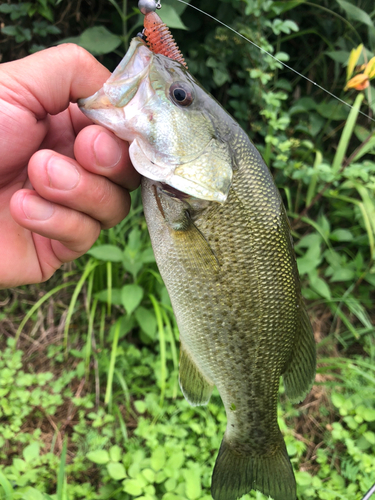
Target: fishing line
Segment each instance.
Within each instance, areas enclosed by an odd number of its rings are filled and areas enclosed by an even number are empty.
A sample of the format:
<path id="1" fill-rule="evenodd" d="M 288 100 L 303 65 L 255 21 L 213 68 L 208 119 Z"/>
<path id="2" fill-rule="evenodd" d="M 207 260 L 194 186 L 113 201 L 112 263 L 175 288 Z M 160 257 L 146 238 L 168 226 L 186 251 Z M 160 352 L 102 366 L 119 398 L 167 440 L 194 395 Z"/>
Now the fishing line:
<path id="1" fill-rule="evenodd" d="M 240 33 L 230 26 L 206 12 L 191 4 L 183 0 L 176 0 L 194 9 L 217 22 L 243 39 L 254 46 L 261 51 L 288 69 L 326 93 L 337 100 L 341 103 L 350 108 L 353 109 L 355 108 L 351 105 L 315 82 L 280 60 L 272 54 L 245 36 Z M 367 118 L 373 122 L 375 122 L 375 119 L 370 117 L 369 115 L 362 111 L 358 109 L 358 113 L 359 113 Z"/>
<path id="2" fill-rule="evenodd" d="M 367 493 L 363 498 L 362 500 L 369 500 L 371 496 L 375 493 L 375 484 Z"/>

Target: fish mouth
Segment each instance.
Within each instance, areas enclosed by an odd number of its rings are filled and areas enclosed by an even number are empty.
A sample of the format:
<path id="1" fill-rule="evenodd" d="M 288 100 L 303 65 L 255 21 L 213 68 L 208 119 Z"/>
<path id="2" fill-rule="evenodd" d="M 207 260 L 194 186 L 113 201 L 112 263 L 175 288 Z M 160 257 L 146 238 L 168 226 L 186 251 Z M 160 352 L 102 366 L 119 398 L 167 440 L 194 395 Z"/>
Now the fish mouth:
<path id="1" fill-rule="evenodd" d="M 139 112 L 147 101 L 155 94 L 149 82 L 149 73 L 154 55 L 141 38 L 137 37 L 132 40 L 126 55 L 100 90 L 90 97 L 78 100 L 78 106 L 85 115 L 96 123 L 103 125 L 117 133 L 118 123 L 122 120 L 129 120 Z M 130 137 L 121 137 L 122 139 L 130 140 Z"/>
<path id="2" fill-rule="evenodd" d="M 210 186 L 198 180 L 193 168 L 185 168 L 182 176 L 176 173 L 179 169 L 183 169 L 184 164 L 172 166 L 168 159 L 164 164 L 160 161 L 156 162 L 150 159 L 144 150 L 138 138 L 135 138 L 131 144 L 129 150 L 131 160 L 135 168 L 141 175 L 162 185 L 169 187 L 165 189 L 172 195 L 176 193 L 178 198 L 185 198 L 192 197 L 203 200 L 214 201 L 221 203 L 225 202 L 227 198 L 227 193 Z M 194 159 L 189 159 L 189 166 L 200 158 L 201 154 Z"/>
<path id="3" fill-rule="evenodd" d="M 191 196 L 183 192 L 176 189 L 165 183 L 157 182 L 153 183 L 162 190 L 162 192 L 173 198 L 176 198 L 182 201 L 190 200 Z"/>

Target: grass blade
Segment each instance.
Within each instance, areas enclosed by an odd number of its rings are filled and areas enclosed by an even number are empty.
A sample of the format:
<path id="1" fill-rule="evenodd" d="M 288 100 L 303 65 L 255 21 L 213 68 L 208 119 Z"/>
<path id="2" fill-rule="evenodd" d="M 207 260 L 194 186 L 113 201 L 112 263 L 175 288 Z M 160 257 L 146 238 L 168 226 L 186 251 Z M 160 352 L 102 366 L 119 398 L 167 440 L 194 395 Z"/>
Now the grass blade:
<path id="1" fill-rule="evenodd" d="M 107 313 L 109 317 L 111 315 L 112 295 L 112 262 L 107 262 L 107 291 L 108 289 L 107 296 Z"/>
<path id="2" fill-rule="evenodd" d="M 64 329 L 64 341 L 65 357 L 68 353 L 67 351 L 68 343 L 68 333 L 70 325 L 71 320 L 77 300 L 83 286 L 86 280 L 90 274 L 99 264 L 99 262 L 94 261 L 90 259 L 87 264 L 83 273 L 80 279 L 76 285 L 76 287 L 73 293 L 71 301 L 69 306 Z"/>
<path id="3" fill-rule="evenodd" d="M 53 295 L 59 291 L 63 289 L 76 284 L 76 282 L 70 282 L 62 284 L 56 287 L 52 290 L 48 292 L 39 300 L 35 303 L 33 307 L 29 310 L 20 324 L 18 328 L 16 333 L 14 345 L 14 349 L 16 349 L 17 344 L 22 331 L 26 323 L 31 317 L 38 308 Z"/>
<path id="4" fill-rule="evenodd" d="M 353 133 L 354 128 L 362 102 L 364 98 L 364 94 L 360 92 L 357 96 L 349 115 L 339 142 L 337 151 L 334 158 L 332 166 L 332 173 L 338 173 L 343 163 L 344 158 L 346 154 L 350 139 Z"/>
<path id="5" fill-rule="evenodd" d="M 174 368 L 174 371 L 177 376 L 172 378 L 174 378 L 173 392 L 172 396 L 174 399 L 177 397 L 178 389 L 178 372 L 179 368 L 178 353 L 177 349 L 173 330 L 171 324 L 170 320 L 166 311 L 162 310 L 163 317 L 165 325 L 166 325 L 166 329 L 171 347 L 172 360 Z"/>
<path id="6" fill-rule="evenodd" d="M 317 170 L 320 165 L 323 161 L 323 156 L 321 152 L 317 150 L 315 160 L 313 168 L 314 172 L 311 178 L 308 189 L 305 206 L 308 207 L 311 203 L 316 193 L 316 187 L 318 180 L 319 174 Z"/>
<path id="7" fill-rule="evenodd" d="M 128 440 L 128 435 L 125 423 L 118 405 L 115 405 L 113 409 L 114 411 L 115 414 L 116 412 L 119 421 L 120 427 L 123 437 L 124 441 L 124 445 L 127 446 Z"/>
<path id="8" fill-rule="evenodd" d="M 120 384 L 124 394 L 125 402 L 126 407 L 129 412 L 131 411 L 130 398 L 130 392 L 127 384 L 122 374 L 117 370 L 115 370 L 115 373 L 119 383 Z"/>
<path id="9" fill-rule="evenodd" d="M 5 495 L 4 500 L 12 500 L 14 491 L 10 483 L 1 470 L 0 471 L 0 484 L 4 491 Z"/>
<path id="10" fill-rule="evenodd" d="M 166 386 L 166 376 L 167 372 L 166 361 L 166 348 L 165 335 L 162 317 L 162 312 L 159 304 L 154 296 L 150 294 L 150 298 L 153 305 L 157 321 L 159 338 L 161 368 L 160 377 L 161 394 L 160 395 L 160 405 L 162 408 L 164 401 Z"/>
<path id="11" fill-rule="evenodd" d="M 98 301 L 97 299 L 94 299 L 92 307 L 90 312 L 88 329 L 86 345 L 85 356 L 85 374 L 86 380 L 88 380 L 89 374 L 89 369 L 92 347 L 92 338 L 94 327 L 93 327 L 96 310 Z"/>
<path id="12" fill-rule="evenodd" d="M 67 438 L 65 438 L 64 441 L 61 455 L 58 474 L 57 483 L 57 500 L 66 500 L 62 497 L 64 497 L 64 491 L 65 479 L 66 475 L 65 474 L 66 461 L 67 449 Z"/>
<path id="13" fill-rule="evenodd" d="M 109 366 L 106 391 L 105 398 L 105 402 L 104 400 L 105 405 L 109 405 L 111 401 L 112 397 L 112 387 L 115 368 L 116 359 L 117 353 L 117 349 L 120 331 L 121 324 L 121 320 L 118 320 L 115 325 L 114 330 L 114 334 L 111 352 L 110 364 Z"/>

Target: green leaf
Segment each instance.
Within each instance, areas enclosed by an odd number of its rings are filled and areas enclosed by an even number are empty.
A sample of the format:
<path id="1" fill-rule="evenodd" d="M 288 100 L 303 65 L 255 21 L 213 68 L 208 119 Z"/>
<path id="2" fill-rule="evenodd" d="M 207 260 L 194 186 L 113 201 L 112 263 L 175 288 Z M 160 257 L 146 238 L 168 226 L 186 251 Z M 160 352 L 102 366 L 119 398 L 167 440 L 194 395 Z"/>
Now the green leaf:
<path id="1" fill-rule="evenodd" d="M 122 305 L 121 289 L 117 288 L 112 288 L 111 293 L 111 304 L 116 305 Z M 102 290 L 94 295 L 94 297 L 102 302 L 107 303 L 108 301 L 108 290 Z"/>
<path id="2" fill-rule="evenodd" d="M 144 293 L 143 288 L 134 284 L 126 285 L 122 287 L 121 293 L 122 303 L 128 315 L 130 315 L 137 308 L 141 301 Z"/>
<path id="3" fill-rule="evenodd" d="M 371 408 L 366 408 L 362 413 L 362 417 L 368 422 L 372 422 L 375 421 L 375 409 Z"/>
<path id="4" fill-rule="evenodd" d="M 21 472 L 25 472 L 27 468 L 27 465 L 25 461 L 19 458 L 14 458 L 13 461 L 13 466 L 17 471 Z"/>
<path id="5" fill-rule="evenodd" d="M 103 26 L 98 26 L 96 27 L 88 28 L 78 37 L 70 37 L 59 41 L 59 44 L 64 43 L 76 43 L 90 52 L 94 55 L 103 55 L 114 51 L 122 42 L 120 37 L 112 33 L 106 28 Z"/>
<path id="6" fill-rule="evenodd" d="M 1 29 L 1 33 L 2 33 L 9 36 L 16 36 L 18 32 L 16 26 L 3 26 Z"/>
<path id="7" fill-rule="evenodd" d="M 187 30 L 187 28 L 176 11 L 174 7 L 172 7 L 172 5 L 163 4 L 163 8 L 158 12 L 161 18 L 166 25 L 170 28 Z"/>
<path id="8" fill-rule="evenodd" d="M 336 50 L 338 51 L 326 51 L 325 54 L 335 61 L 338 62 L 343 65 L 346 65 L 350 54 L 348 51 L 340 50 Z"/>
<path id="9" fill-rule="evenodd" d="M 187 469 L 189 470 L 184 470 L 183 474 L 186 482 L 185 488 L 186 494 L 189 500 L 197 500 L 201 495 L 201 480 L 199 472 L 197 470 Z"/>
<path id="10" fill-rule="evenodd" d="M 45 500 L 45 498 L 43 494 L 34 488 L 30 487 L 27 488 L 27 489 L 22 492 L 22 500 Z"/>
<path id="11" fill-rule="evenodd" d="M 182 496 L 174 494 L 175 493 L 168 492 L 163 495 L 162 500 L 186 500 L 186 498 Z"/>
<path id="12" fill-rule="evenodd" d="M 305 237 L 296 247 L 297 249 L 299 245 L 301 248 L 305 239 L 309 238 L 310 245 L 306 253 L 303 257 L 297 259 L 298 268 L 301 275 L 308 273 L 312 271 L 318 267 L 322 259 L 321 252 L 321 239 L 320 235 L 316 235 L 312 234 Z"/>
<path id="13" fill-rule="evenodd" d="M 303 97 L 298 100 L 291 108 L 289 112 L 290 114 L 294 114 L 299 113 L 308 112 L 317 108 L 317 104 L 316 103 L 312 98 L 308 97 Z"/>
<path id="14" fill-rule="evenodd" d="M 165 451 L 164 447 L 160 446 L 154 450 L 151 456 L 151 459 L 150 464 L 152 469 L 156 472 L 162 469 L 165 463 Z"/>
<path id="15" fill-rule="evenodd" d="M 316 292 L 322 297 L 326 299 L 331 299 L 331 294 L 330 289 L 326 282 L 322 279 L 318 277 L 315 270 L 315 272 L 309 273 L 310 285 L 312 289 Z"/>
<path id="16" fill-rule="evenodd" d="M 184 452 L 180 451 L 178 451 L 169 457 L 167 463 L 167 467 L 178 470 L 181 469 L 182 465 L 183 465 L 185 460 L 185 456 Z"/>
<path id="17" fill-rule="evenodd" d="M 121 249 L 113 245 L 101 245 L 91 248 L 87 253 L 92 256 L 99 260 L 105 261 L 116 262 L 122 262 L 123 258 L 123 253 Z"/>
<path id="18" fill-rule="evenodd" d="M 363 10 L 348 2 L 344 0 L 336 0 L 337 2 L 342 8 L 346 13 L 348 17 L 349 18 L 353 20 L 358 21 L 372 27 L 374 26 L 373 21 L 372 21 L 370 16 Z"/>
<path id="19" fill-rule="evenodd" d="M 340 241 L 348 242 L 353 241 L 354 237 L 350 230 L 344 229 L 335 229 L 329 236 L 331 240 L 342 242 Z"/>
<path id="20" fill-rule="evenodd" d="M 107 464 L 107 469 L 109 476 L 113 479 L 117 481 L 119 481 L 123 479 L 127 476 L 124 465 L 122 463 L 116 462 L 111 462 Z"/>
<path id="21" fill-rule="evenodd" d="M 32 462 L 40 456 L 40 445 L 36 442 L 34 442 L 26 447 L 23 451 L 23 456 L 26 462 Z"/>
<path id="22" fill-rule="evenodd" d="M 346 120 L 348 115 L 348 111 L 347 107 L 337 101 L 332 99 L 331 101 L 321 103 L 317 106 L 317 110 L 319 114 L 325 118 L 337 121 L 341 121 Z"/>
<path id="23" fill-rule="evenodd" d="M 97 26 L 86 30 L 81 34 L 80 41 L 82 46 L 88 50 L 94 55 L 101 55 L 109 53 L 115 50 L 122 42 L 120 37 L 112 33 L 106 28 L 103 26 Z"/>
<path id="24" fill-rule="evenodd" d="M 149 483 L 151 484 L 155 482 L 155 473 L 152 469 L 148 468 L 142 471 L 142 474 L 148 482 Z"/>
<path id="25" fill-rule="evenodd" d="M 132 496 L 140 496 L 143 490 L 139 485 L 137 480 L 133 479 L 129 479 L 124 481 L 124 486 L 123 491 L 127 493 Z"/>
<path id="26" fill-rule="evenodd" d="M 186 2 L 187 3 L 190 3 L 190 0 L 185 0 L 186 3 L 185 3 L 176 2 L 176 0 L 163 0 L 162 4 L 163 6 L 162 12 L 163 11 L 166 5 L 173 6 L 174 9 L 178 15 L 180 15 L 184 12 L 187 7 Z"/>
<path id="27" fill-rule="evenodd" d="M 155 339 L 156 335 L 157 324 L 155 314 L 151 311 L 143 307 L 138 307 L 135 313 L 135 317 L 139 325 L 142 329 L 151 339 Z"/>
<path id="28" fill-rule="evenodd" d="M 374 432 L 368 431 L 363 434 L 363 435 L 367 440 L 367 441 L 373 445 L 375 444 L 375 436 Z"/>
<path id="29" fill-rule="evenodd" d="M 342 267 L 340 268 L 335 270 L 332 275 L 330 279 L 331 282 L 335 282 L 352 281 L 355 275 L 354 271 L 351 269 Z"/>
<path id="30" fill-rule="evenodd" d="M 86 457 L 91 461 L 99 465 L 106 464 L 110 461 L 110 459 L 108 451 L 104 450 L 96 450 L 90 452 L 86 454 Z"/>
<path id="31" fill-rule="evenodd" d="M 112 462 L 120 462 L 122 454 L 122 450 L 119 445 L 115 445 L 111 447 L 109 451 L 110 458 Z"/>
<path id="32" fill-rule="evenodd" d="M 146 403 L 142 400 L 139 400 L 134 402 L 134 405 L 138 413 L 142 414 L 146 412 L 147 408 L 147 407 Z"/>
<path id="33" fill-rule="evenodd" d="M 332 393 L 331 398 L 333 405 L 340 409 L 342 407 L 345 405 L 345 398 L 342 394 L 336 393 Z"/>

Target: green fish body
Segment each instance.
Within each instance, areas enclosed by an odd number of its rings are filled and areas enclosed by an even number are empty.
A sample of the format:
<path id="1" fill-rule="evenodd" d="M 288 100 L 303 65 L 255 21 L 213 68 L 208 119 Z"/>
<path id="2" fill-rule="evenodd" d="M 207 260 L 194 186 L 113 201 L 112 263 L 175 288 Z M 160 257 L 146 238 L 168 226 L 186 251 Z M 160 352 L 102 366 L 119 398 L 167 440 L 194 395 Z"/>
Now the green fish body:
<path id="1" fill-rule="evenodd" d="M 131 143 L 130 154 L 135 168 L 143 175 L 142 194 L 145 214 L 158 267 L 168 290 L 180 331 L 180 386 L 185 397 L 193 405 L 207 404 L 215 385 L 224 403 L 228 422 L 213 473 L 212 494 L 214 500 L 235 500 L 254 488 L 277 500 L 297 500 L 294 475 L 277 421 L 277 405 L 280 376 L 283 376 L 287 395 L 294 401 L 302 401 L 314 381 L 316 358 L 314 338 L 300 290 L 300 285 L 288 220 L 282 201 L 269 170 L 246 134 L 233 119 L 193 78 L 182 65 L 163 56 L 153 54 L 140 39 L 136 37 L 122 62 L 102 89 L 91 98 L 81 100 L 80 105 L 85 114 Z"/>

